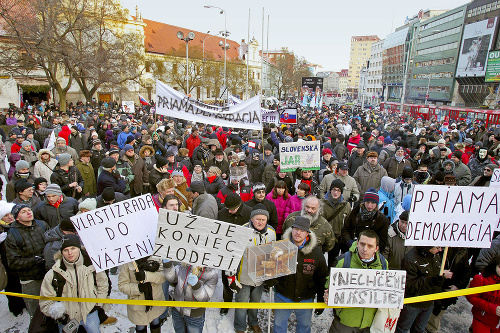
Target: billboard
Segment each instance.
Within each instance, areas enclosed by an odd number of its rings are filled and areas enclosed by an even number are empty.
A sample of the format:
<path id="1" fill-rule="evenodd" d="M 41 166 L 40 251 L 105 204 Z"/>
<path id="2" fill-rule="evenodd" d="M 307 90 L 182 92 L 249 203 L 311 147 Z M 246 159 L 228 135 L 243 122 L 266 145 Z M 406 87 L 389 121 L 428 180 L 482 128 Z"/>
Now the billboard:
<path id="1" fill-rule="evenodd" d="M 301 94 L 301 105 L 304 106 L 317 107 L 321 107 L 322 94 L 323 90 L 323 78 L 317 77 L 302 77 Z"/>
<path id="2" fill-rule="evenodd" d="M 469 24 L 464 27 L 464 30 L 458 62 L 456 74 L 457 77 L 478 76 L 478 77 L 485 76 L 487 55 L 489 50 L 490 50 L 497 22 L 497 17 L 496 17 Z"/>
<path id="3" fill-rule="evenodd" d="M 492 51 L 488 53 L 488 57 L 486 70 L 485 77 L 485 82 L 500 82 L 500 51 Z"/>

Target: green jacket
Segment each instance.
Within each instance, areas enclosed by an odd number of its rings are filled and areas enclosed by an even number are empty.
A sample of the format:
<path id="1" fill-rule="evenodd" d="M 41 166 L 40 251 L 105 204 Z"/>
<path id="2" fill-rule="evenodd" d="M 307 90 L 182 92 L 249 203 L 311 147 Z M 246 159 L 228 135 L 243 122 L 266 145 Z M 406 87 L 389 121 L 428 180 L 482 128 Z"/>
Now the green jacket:
<path id="1" fill-rule="evenodd" d="M 95 195 L 97 191 L 97 182 L 95 176 L 94 170 L 91 163 L 85 164 L 83 162 L 79 161 L 77 163 L 76 161 L 76 166 L 82 176 L 84 180 L 84 184 L 83 193 L 85 195 Z"/>
<path id="2" fill-rule="evenodd" d="M 377 308 L 338 308 L 335 309 L 337 317 L 339 317 L 341 323 L 346 326 L 358 328 L 364 328 L 371 327 L 373 319 L 377 311 Z M 382 269 L 382 265 L 378 251 L 376 254 L 376 260 L 368 266 L 362 262 L 357 253 L 357 242 L 354 242 L 350 248 L 351 253 L 352 252 L 350 268 L 363 269 Z M 337 258 L 336 268 L 342 268 L 344 261 L 344 255 L 342 255 Z M 328 280 L 326 286 L 328 289 L 329 284 Z"/>

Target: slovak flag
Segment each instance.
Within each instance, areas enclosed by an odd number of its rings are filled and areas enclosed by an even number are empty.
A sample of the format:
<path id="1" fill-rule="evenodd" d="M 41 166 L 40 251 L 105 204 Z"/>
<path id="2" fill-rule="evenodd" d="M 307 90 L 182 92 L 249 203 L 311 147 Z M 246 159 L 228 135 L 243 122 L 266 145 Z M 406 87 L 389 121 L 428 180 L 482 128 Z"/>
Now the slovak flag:
<path id="1" fill-rule="evenodd" d="M 286 109 L 281 112 L 280 114 L 280 118 L 279 122 L 282 123 L 296 124 L 297 122 L 297 109 Z"/>
<path id="2" fill-rule="evenodd" d="M 144 97 L 142 97 L 139 93 L 139 100 L 141 105 L 149 105 L 149 104 Z"/>

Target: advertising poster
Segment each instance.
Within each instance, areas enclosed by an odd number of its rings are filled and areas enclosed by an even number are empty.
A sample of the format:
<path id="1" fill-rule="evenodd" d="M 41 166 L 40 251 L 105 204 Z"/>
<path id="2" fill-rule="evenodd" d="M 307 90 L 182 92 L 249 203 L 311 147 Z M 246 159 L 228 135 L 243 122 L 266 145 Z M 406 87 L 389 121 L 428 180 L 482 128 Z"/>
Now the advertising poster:
<path id="1" fill-rule="evenodd" d="M 487 67 L 486 70 L 485 78 L 485 82 L 500 82 L 500 51 L 492 51 L 488 53 Z"/>
<path id="2" fill-rule="evenodd" d="M 323 85 L 323 78 L 317 77 L 302 77 L 301 94 L 301 106 L 319 107 L 322 99 Z"/>

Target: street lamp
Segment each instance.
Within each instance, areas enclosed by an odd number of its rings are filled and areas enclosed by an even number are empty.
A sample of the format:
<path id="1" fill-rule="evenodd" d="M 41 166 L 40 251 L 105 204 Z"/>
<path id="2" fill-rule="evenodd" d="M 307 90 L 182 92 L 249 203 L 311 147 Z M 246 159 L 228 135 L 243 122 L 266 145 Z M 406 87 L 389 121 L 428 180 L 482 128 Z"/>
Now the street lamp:
<path id="1" fill-rule="evenodd" d="M 226 27 L 227 18 L 225 10 L 217 6 L 205 5 L 204 8 L 215 8 L 220 10 L 220 14 L 224 14 L 224 31 L 220 32 L 223 34 L 224 38 L 224 82 L 224 87 L 226 91 L 226 106 L 228 102 L 226 82 L 226 57 L 227 45 L 226 41 L 227 37 L 229 34 Z"/>
<path id="2" fill-rule="evenodd" d="M 182 31 L 178 31 L 177 34 L 177 38 L 186 42 L 186 95 L 189 96 L 189 75 L 188 70 L 189 66 L 188 53 L 188 42 L 194 39 L 195 37 L 195 33 L 193 32 L 189 32 L 187 36 L 185 38 Z"/>

